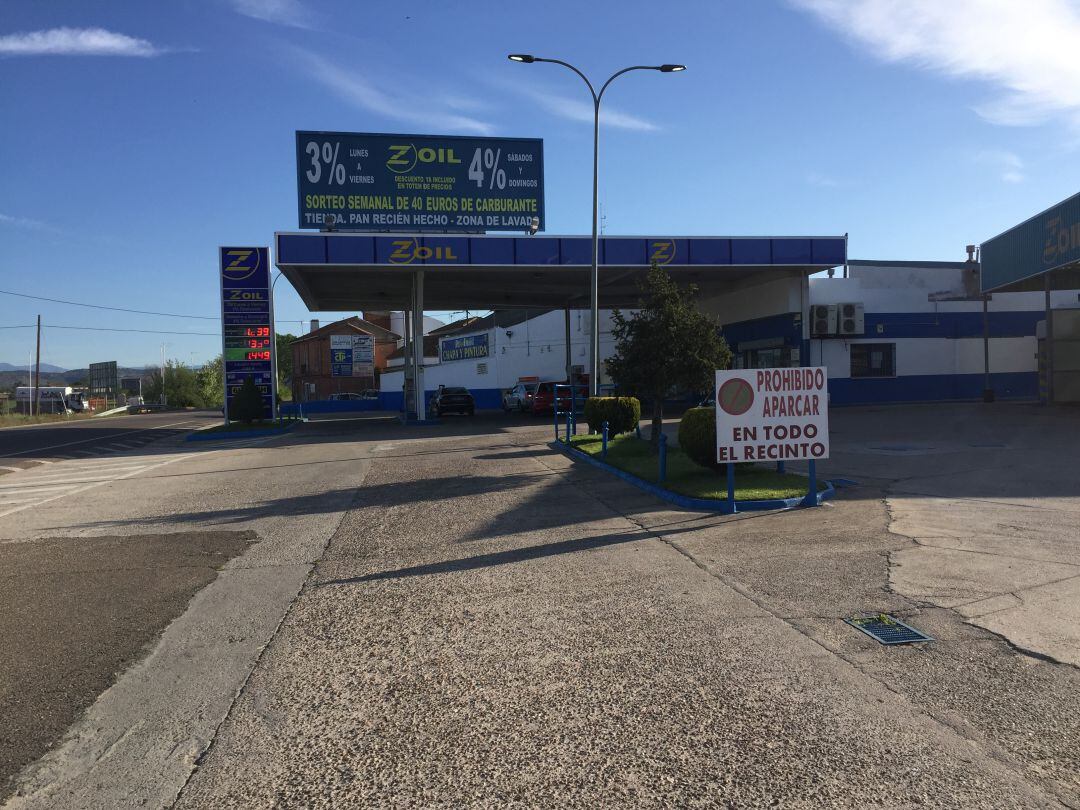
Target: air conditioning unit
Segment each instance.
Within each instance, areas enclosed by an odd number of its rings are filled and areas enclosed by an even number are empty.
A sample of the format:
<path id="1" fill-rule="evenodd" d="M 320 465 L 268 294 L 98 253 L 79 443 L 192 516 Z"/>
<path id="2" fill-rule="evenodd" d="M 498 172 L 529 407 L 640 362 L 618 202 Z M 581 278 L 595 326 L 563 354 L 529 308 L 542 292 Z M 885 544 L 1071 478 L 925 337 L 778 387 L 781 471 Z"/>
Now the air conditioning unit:
<path id="1" fill-rule="evenodd" d="M 837 330 L 837 321 L 838 307 L 834 304 L 828 305 L 813 305 L 811 308 L 811 336 L 818 337 L 836 334 Z"/>
<path id="2" fill-rule="evenodd" d="M 861 303 L 843 303 L 838 306 L 839 311 L 838 320 L 838 332 L 842 335 L 862 335 L 864 332 L 864 305 Z"/>

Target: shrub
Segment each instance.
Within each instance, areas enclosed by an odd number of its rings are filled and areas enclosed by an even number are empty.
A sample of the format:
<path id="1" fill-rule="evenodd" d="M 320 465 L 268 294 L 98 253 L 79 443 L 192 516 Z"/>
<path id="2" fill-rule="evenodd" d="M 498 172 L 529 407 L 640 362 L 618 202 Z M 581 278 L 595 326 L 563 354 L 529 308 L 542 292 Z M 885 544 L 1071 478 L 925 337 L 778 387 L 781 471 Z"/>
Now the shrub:
<path id="1" fill-rule="evenodd" d="M 679 424 L 678 433 L 678 445 L 695 463 L 716 470 L 719 466 L 716 461 L 716 416 L 714 407 L 695 407 L 686 411 Z"/>
<path id="2" fill-rule="evenodd" d="M 261 421 L 264 417 L 264 407 L 263 398 L 251 375 L 248 375 L 230 404 L 229 413 L 229 418 L 241 421 L 245 424 L 250 424 L 254 421 Z"/>
<path id="3" fill-rule="evenodd" d="M 640 400 L 633 397 L 591 397 L 586 401 L 584 413 L 591 432 L 601 433 L 603 421 L 609 422 L 609 435 L 615 435 L 635 431 L 640 420 L 641 410 Z"/>

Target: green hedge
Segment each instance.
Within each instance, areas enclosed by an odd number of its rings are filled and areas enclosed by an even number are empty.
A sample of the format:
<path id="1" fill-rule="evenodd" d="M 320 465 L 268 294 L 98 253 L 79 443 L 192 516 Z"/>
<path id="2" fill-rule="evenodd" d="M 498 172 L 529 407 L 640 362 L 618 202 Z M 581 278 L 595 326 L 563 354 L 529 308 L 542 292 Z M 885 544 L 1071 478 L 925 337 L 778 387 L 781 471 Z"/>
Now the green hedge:
<path id="1" fill-rule="evenodd" d="M 601 433 L 603 421 L 609 422 L 609 436 L 635 431 L 642 415 L 640 401 L 633 397 L 591 397 L 586 401 L 584 412 L 591 433 Z"/>
<path id="2" fill-rule="evenodd" d="M 678 433 L 678 445 L 696 464 L 715 469 L 719 466 L 716 461 L 716 416 L 714 407 L 695 407 L 686 411 L 679 424 Z"/>

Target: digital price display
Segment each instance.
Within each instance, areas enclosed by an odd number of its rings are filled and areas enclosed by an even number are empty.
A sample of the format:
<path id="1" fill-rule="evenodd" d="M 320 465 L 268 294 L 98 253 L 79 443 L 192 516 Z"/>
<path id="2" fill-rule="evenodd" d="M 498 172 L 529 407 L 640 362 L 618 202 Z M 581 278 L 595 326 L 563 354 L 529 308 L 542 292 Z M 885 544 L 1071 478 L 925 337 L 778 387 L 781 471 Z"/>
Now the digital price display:
<path id="1" fill-rule="evenodd" d="M 265 418 L 274 418 L 274 382 L 276 370 L 272 303 L 270 281 L 269 249 L 265 247 L 222 247 L 220 251 L 222 302 L 222 344 L 224 365 L 227 420 L 232 402 L 247 378 L 251 377 L 263 397 Z"/>

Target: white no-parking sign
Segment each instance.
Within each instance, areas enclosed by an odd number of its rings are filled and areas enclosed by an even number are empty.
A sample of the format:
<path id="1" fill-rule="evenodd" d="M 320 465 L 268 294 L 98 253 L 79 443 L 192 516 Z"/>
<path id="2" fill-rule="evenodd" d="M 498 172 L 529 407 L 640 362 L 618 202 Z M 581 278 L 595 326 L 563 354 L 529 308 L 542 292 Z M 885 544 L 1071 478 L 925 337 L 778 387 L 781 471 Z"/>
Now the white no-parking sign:
<path id="1" fill-rule="evenodd" d="M 749 369 L 716 372 L 716 417 L 717 459 L 718 463 L 826 459 L 829 455 L 827 375 L 824 367 Z"/>

